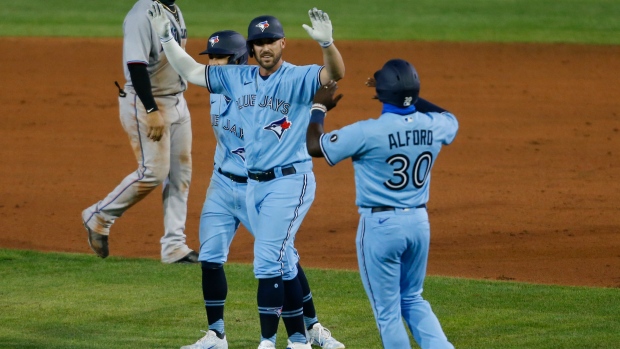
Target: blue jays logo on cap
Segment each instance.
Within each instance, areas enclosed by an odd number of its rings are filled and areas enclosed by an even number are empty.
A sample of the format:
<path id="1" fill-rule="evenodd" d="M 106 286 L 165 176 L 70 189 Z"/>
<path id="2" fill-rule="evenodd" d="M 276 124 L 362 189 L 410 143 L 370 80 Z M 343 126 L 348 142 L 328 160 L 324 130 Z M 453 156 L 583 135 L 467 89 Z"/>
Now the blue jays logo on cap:
<path id="1" fill-rule="evenodd" d="M 285 131 L 286 131 L 291 127 L 292 123 L 292 122 L 288 121 L 288 117 L 286 116 L 276 121 L 275 121 L 264 127 L 265 130 L 273 131 L 280 141 L 282 137 Z"/>
<path id="2" fill-rule="evenodd" d="M 269 27 L 269 24 L 267 20 L 262 22 L 261 22 L 256 25 L 256 27 L 260 28 L 262 33 L 263 31 Z"/>
<path id="3" fill-rule="evenodd" d="M 238 148 L 231 151 L 234 154 L 240 157 L 241 157 L 242 160 L 245 161 L 245 150 L 242 146 L 241 148 Z"/>
<path id="4" fill-rule="evenodd" d="M 213 46 L 217 43 L 219 42 L 219 36 L 214 36 L 210 38 L 209 39 L 209 44 L 210 42 L 211 46 Z"/>

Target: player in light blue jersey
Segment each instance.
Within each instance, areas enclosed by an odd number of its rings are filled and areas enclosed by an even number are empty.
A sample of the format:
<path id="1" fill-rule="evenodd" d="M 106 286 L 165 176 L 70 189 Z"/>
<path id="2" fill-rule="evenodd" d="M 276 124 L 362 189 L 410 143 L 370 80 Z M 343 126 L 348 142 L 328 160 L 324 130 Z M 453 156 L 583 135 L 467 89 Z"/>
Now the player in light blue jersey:
<path id="1" fill-rule="evenodd" d="M 382 115 L 377 119 L 360 121 L 329 133 L 323 134 L 323 120 L 328 110 L 334 107 L 342 96 L 333 97 L 337 87 L 335 83 L 328 84 L 316 94 L 307 133 L 308 152 L 315 157 L 324 157 L 331 166 L 347 158 L 352 158 L 355 173 L 356 201 L 360 217 L 356 240 L 359 270 L 366 293 L 371 304 L 384 349 L 411 349 L 403 318 L 421 349 L 452 349 L 453 345 L 449 342 L 428 302 L 422 298 L 430 241 L 430 227 L 426 205 L 428 201 L 431 170 L 441 148 L 454 140 L 458 129 L 458 123 L 454 115 L 418 97 L 420 85 L 418 75 L 412 64 L 400 59 L 394 59 L 387 62 L 374 76 L 377 97 L 383 104 Z"/>
<path id="2" fill-rule="evenodd" d="M 239 113 L 244 131 L 245 161 L 249 179 L 246 194 L 248 217 L 255 237 L 254 250 L 254 273 L 258 281 L 257 301 L 261 328 L 261 339 L 258 349 L 274 349 L 279 320 L 282 316 L 289 338 L 288 347 L 292 349 L 309 349 L 312 345 L 307 341 L 303 317 L 303 297 L 296 267 L 298 256 L 290 252 L 297 232 L 314 199 L 316 186 L 311 159 L 305 148 L 305 131 L 309 121 L 309 112 L 316 89 L 331 80 L 340 80 L 344 75 L 344 62 L 332 39 L 332 24 L 327 14 L 315 8 L 308 12 L 313 26 L 302 25 L 311 37 L 319 42 L 323 53 L 324 65 L 295 66 L 282 60 L 282 52 L 286 45 L 283 29 L 278 19 L 272 16 L 260 16 L 251 21 L 248 28 L 248 51 L 258 62 L 258 66 L 227 65 L 223 66 L 207 66 L 197 63 L 178 46 L 169 31 L 170 21 L 164 16 L 160 5 L 155 2 L 149 14 L 152 25 L 159 34 L 163 48 L 173 68 L 191 83 L 208 88 L 211 93 L 222 94 L 232 99 Z"/>
<path id="3" fill-rule="evenodd" d="M 228 288 L 223 264 L 227 261 L 230 245 L 240 224 L 244 225 L 251 233 L 245 201 L 247 178 L 244 160 L 244 133 L 238 110 L 230 98 L 221 94 L 210 94 L 211 113 L 211 122 L 217 142 L 214 159 L 214 169 L 200 219 L 200 251 L 199 260 L 202 266 L 202 288 L 209 329 L 204 336 L 192 345 L 184 346 L 180 349 L 228 349 L 224 323 L 224 309 Z M 242 35 L 232 30 L 214 32 L 209 38 L 206 49 L 199 54 L 209 54 L 209 65 L 217 66 L 230 65 L 247 65 L 248 55 L 246 41 Z M 308 329 L 309 340 L 325 349 L 345 348 L 342 344 L 332 337 L 330 332 L 319 323 L 309 285 L 302 268 L 297 264 L 298 273 L 296 277 L 301 284 L 304 297 L 303 310 L 305 323 Z M 296 251 L 291 243 L 289 253 L 295 255 Z"/>

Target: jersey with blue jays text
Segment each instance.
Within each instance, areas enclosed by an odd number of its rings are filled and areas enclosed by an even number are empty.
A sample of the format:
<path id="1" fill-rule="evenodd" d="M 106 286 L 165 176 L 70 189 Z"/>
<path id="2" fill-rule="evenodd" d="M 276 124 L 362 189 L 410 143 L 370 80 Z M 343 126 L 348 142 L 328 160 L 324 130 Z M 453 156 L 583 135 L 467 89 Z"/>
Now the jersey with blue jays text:
<path id="1" fill-rule="evenodd" d="M 458 125 L 456 118 L 449 112 L 438 113 L 434 112 L 423 113 L 415 112 L 407 115 L 384 113 L 379 118 L 362 121 L 349 125 L 321 136 L 320 145 L 326 160 L 332 166 L 346 158 L 351 157 L 353 161 L 356 187 L 356 206 L 363 207 L 389 206 L 400 208 L 409 208 L 428 203 L 429 195 L 430 172 L 442 145 L 450 144 L 456 136 Z"/>
<path id="2" fill-rule="evenodd" d="M 124 37 L 123 44 L 123 64 L 126 81 L 125 89 L 131 92 L 133 88 L 131 77 L 126 64 L 137 63 L 146 64 L 151 84 L 153 96 L 161 96 L 174 94 L 185 91 L 187 87 L 186 81 L 175 71 L 166 58 L 157 33 L 153 30 L 148 18 L 147 11 L 152 6 L 153 0 L 139 0 L 127 14 L 123 24 Z M 179 7 L 175 5 L 179 21 L 169 11 L 164 11 L 171 23 L 171 32 L 181 48 L 185 49 L 187 38 L 187 31 L 183 16 Z"/>
<path id="3" fill-rule="evenodd" d="M 217 141 L 214 159 L 216 171 L 219 167 L 224 172 L 231 173 L 240 176 L 247 177 L 245 166 L 244 133 L 238 111 L 232 99 L 224 95 L 211 93 L 210 97 L 211 109 L 211 122 Z"/>
<path id="4" fill-rule="evenodd" d="M 206 72 L 206 86 L 211 93 L 222 94 L 233 99 L 234 106 L 241 114 L 245 143 L 245 162 L 248 171 L 265 171 L 275 167 L 301 162 L 312 162 L 306 148 L 305 135 L 309 121 L 309 113 L 316 90 L 320 87 L 320 72 L 323 67 L 318 65 L 297 66 L 284 62 L 280 68 L 265 80 L 259 77 L 259 66 L 208 66 Z"/>

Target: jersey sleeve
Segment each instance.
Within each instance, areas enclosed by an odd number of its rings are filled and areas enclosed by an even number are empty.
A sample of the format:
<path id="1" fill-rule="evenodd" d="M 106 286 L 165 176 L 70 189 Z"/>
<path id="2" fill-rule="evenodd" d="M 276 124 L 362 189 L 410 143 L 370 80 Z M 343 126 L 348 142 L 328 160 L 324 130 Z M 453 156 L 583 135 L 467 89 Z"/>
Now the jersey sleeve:
<path id="1" fill-rule="evenodd" d="M 442 144 L 448 145 L 452 143 L 456 136 L 459 127 L 458 122 L 456 118 L 452 113 L 448 112 L 444 112 L 442 113 L 436 113 L 436 118 L 440 120 L 441 125 L 441 136 Z"/>
<path id="2" fill-rule="evenodd" d="M 314 65 L 310 65 L 309 68 L 309 73 L 307 76 L 307 82 L 309 82 L 313 84 L 310 86 L 314 86 L 314 91 L 318 90 L 321 86 L 320 74 L 321 72 L 324 68 L 324 66 Z"/>
<path id="3" fill-rule="evenodd" d="M 225 94 L 225 87 L 223 83 L 223 79 L 224 71 L 219 67 L 221 66 L 216 66 L 208 65 L 205 72 L 206 87 L 210 93 L 219 94 Z"/>
<path id="4" fill-rule="evenodd" d="M 245 84 L 242 84 L 242 80 L 247 77 L 245 80 L 253 80 L 248 76 L 253 76 L 248 65 L 226 65 L 222 66 L 208 65 L 204 73 L 204 77 L 206 82 L 206 86 L 210 93 L 221 94 L 231 97 L 238 94 L 232 93 L 241 91 Z"/>
<path id="5" fill-rule="evenodd" d="M 146 11 L 142 16 L 134 12 L 126 18 L 123 27 L 124 34 L 123 47 L 125 59 L 125 64 L 132 63 L 143 63 L 148 65 L 150 52 L 152 48 L 152 38 L 151 25 L 147 17 Z"/>
<path id="6" fill-rule="evenodd" d="M 321 135 L 320 142 L 321 150 L 326 160 L 330 166 L 334 166 L 337 163 L 347 158 L 363 153 L 366 145 L 366 138 L 364 134 L 362 124 L 359 122 L 344 127 L 340 129 Z"/>

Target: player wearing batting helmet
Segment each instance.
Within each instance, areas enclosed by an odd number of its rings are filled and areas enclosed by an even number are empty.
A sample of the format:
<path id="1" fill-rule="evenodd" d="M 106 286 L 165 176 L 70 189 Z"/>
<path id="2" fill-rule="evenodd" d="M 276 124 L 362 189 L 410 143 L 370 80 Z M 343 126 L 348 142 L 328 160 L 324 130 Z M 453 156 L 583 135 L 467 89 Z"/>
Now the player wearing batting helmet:
<path id="1" fill-rule="evenodd" d="M 254 236 L 254 273 L 258 281 L 257 300 L 261 331 L 260 349 L 274 349 L 281 316 L 289 336 L 289 349 L 308 349 L 312 346 L 307 339 L 303 311 L 303 292 L 299 281 L 296 277 L 298 256 L 291 250 L 296 234 L 314 199 L 316 184 L 312 168 L 312 161 L 305 147 L 305 136 L 312 100 L 317 88 L 331 80 L 340 80 L 344 75 L 344 61 L 333 42 L 331 21 L 326 13 L 315 8 L 308 12 L 313 26 L 301 25 L 322 48 L 323 65 L 296 66 L 283 60 L 282 53 L 287 44 L 285 38 L 261 38 L 250 40 L 252 54 L 259 65 L 217 66 L 205 66 L 197 63 L 182 50 L 169 33 L 169 21 L 156 10 L 151 12 L 151 23 L 161 39 L 163 48 L 171 64 L 178 73 L 192 83 L 208 88 L 209 92 L 227 96 L 234 101 L 244 128 L 244 151 L 248 180 L 246 199 L 249 220 Z M 262 16 L 251 21 L 248 30 L 248 37 L 254 33 L 255 28 L 269 34 L 280 23 Z"/>
<path id="2" fill-rule="evenodd" d="M 226 64 L 241 65 L 247 64 L 248 60 L 248 53 L 245 38 L 240 34 L 232 30 L 224 30 L 213 33 L 208 40 L 206 49 L 199 54 L 202 55 L 209 55 L 210 60 L 215 58 L 227 58 Z M 217 61 L 213 62 L 209 61 L 209 65 L 222 65 Z"/>
<path id="3" fill-rule="evenodd" d="M 421 349 L 453 349 L 430 305 L 422 296 L 430 243 L 430 228 L 426 206 L 429 198 L 430 174 L 440 149 L 454 140 L 458 129 L 458 122 L 453 114 L 419 97 L 420 83 L 416 69 L 408 62 L 401 59 L 391 59 L 377 72 L 368 84 L 376 87 L 376 98 L 383 103 L 382 113 L 378 119 L 360 121 L 329 133 L 323 134 L 323 122 L 327 111 L 336 106 L 342 95 L 334 96 L 337 87 L 335 82 L 320 89 L 315 96 L 311 119 L 307 131 L 307 150 L 313 157 L 324 157 L 331 167 L 347 158 L 352 158 L 355 173 L 356 203 L 360 216 L 356 240 L 358 264 L 362 281 L 374 314 L 384 349 L 410 349 L 411 345 L 402 319 L 406 322 Z"/>
<path id="4" fill-rule="evenodd" d="M 241 223 L 251 232 L 245 200 L 248 179 L 244 160 L 245 156 L 243 134 L 243 126 L 234 101 L 225 95 L 211 93 L 210 97 L 211 107 L 211 122 L 217 141 L 214 160 L 214 169 L 200 219 L 200 251 L 199 260 L 202 266 L 202 288 L 209 329 L 204 336 L 194 344 L 182 347 L 182 349 L 228 349 L 228 344 L 225 332 L 224 309 L 228 288 L 223 266 L 227 259 L 230 245 Z M 215 66 L 224 65 L 243 65 L 247 63 L 248 56 L 245 38 L 239 33 L 229 30 L 214 32 L 208 40 L 206 49 L 199 54 L 209 56 L 209 65 Z M 297 263 L 297 275 L 304 297 L 303 314 L 305 323 L 308 328 L 309 340 L 327 349 L 345 348 L 330 335 L 330 331 L 319 323 L 309 284 L 302 267 Z M 292 243 L 287 253 L 297 257 L 297 252 Z"/>

